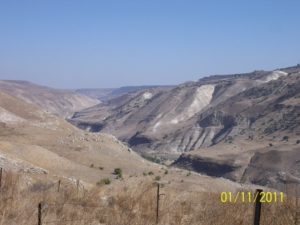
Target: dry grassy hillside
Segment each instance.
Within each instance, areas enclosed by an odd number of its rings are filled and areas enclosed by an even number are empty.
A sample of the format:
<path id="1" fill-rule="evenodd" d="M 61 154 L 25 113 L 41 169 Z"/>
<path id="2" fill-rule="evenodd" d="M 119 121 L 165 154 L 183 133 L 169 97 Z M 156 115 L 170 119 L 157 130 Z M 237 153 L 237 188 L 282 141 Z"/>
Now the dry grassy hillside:
<path id="1" fill-rule="evenodd" d="M 90 107 L 99 103 L 100 101 L 94 98 L 71 91 L 64 90 L 60 90 L 43 86 L 38 85 L 25 81 L 0 80 L 0 91 L 16 97 L 21 99 L 29 103 L 34 104 L 38 106 L 44 110 L 48 111 L 62 117 L 67 117 L 71 115 L 76 111 L 84 109 Z"/>
<path id="2" fill-rule="evenodd" d="M 33 171 L 37 173 L 48 173 L 60 176 L 75 177 L 89 183 L 95 183 L 100 179 L 104 177 L 112 179 L 116 176 L 112 174 L 115 168 L 122 168 L 124 175 L 127 176 L 137 173 L 141 174 L 145 171 L 157 171 L 160 167 L 144 160 L 125 145 L 112 136 L 107 134 L 90 134 L 80 130 L 61 119 L 40 109 L 36 106 L 25 102 L 15 97 L 0 92 L 0 120 L 1 124 L 0 135 L 0 165 L 14 170 Z"/>
<path id="3" fill-rule="evenodd" d="M 167 185 L 163 185 L 160 190 L 161 195 L 158 213 L 158 223 L 156 223 L 157 207 L 156 197 L 157 193 L 157 185 L 150 181 L 146 181 L 142 184 L 126 185 L 116 191 L 103 186 L 96 187 L 88 191 L 81 189 L 77 190 L 75 185 L 68 184 L 67 181 L 62 181 L 59 191 L 56 183 L 42 180 L 37 178 L 33 179 L 23 175 L 19 175 L 9 172 L 5 172 L 3 178 L 3 183 L 1 188 L 0 203 L 0 225 L 13 225 L 38 224 L 39 213 L 39 202 L 40 204 L 40 213 L 41 224 L 76 225 L 130 225 L 134 224 L 139 225 L 143 224 L 150 225 L 154 224 L 169 225 L 221 225 L 225 224 L 238 225 L 249 225 L 253 224 L 253 203 L 221 203 L 219 195 L 215 193 L 203 192 L 187 191 L 178 187 L 173 189 Z M 262 208 L 261 225 L 290 225 L 295 224 L 295 215 L 296 211 L 294 198 L 290 197 L 283 203 L 263 203 Z"/>

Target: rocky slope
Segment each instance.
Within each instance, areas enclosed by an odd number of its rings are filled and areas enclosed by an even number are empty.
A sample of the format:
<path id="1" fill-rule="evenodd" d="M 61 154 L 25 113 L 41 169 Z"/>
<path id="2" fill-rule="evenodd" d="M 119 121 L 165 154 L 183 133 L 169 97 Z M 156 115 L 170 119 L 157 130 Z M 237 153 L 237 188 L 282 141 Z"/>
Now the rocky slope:
<path id="1" fill-rule="evenodd" d="M 300 129 L 299 117 L 300 93 L 300 65 L 294 67 L 278 69 L 273 71 L 257 71 L 250 73 L 207 77 L 195 82 L 189 82 L 168 90 L 152 88 L 125 95 L 74 114 L 71 122 L 81 128 L 93 131 L 104 131 L 115 135 L 122 140 L 127 142 L 132 148 L 144 154 L 173 160 L 178 158 L 180 154 L 185 153 L 173 165 L 195 170 L 209 175 L 226 177 L 238 181 L 247 181 L 272 186 L 280 180 L 281 172 L 290 174 L 288 176 L 296 176 L 295 171 L 300 154 L 294 153 Z M 271 174 L 266 175 L 266 180 L 259 178 L 262 169 L 255 168 L 255 164 L 266 154 L 265 159 L 266 165 L 271 165 L 273 158 L 266 156 L 273 155 L 268 151 L 276 151 L 278 159 L 292 165 L 280 170 L 270 167 Z M 204 155 L 216 146 L 224 146 L 228 144 L 230 149 L 235 146 L 234 152 L 220 149 L 221 158 L 215 155 Z M 277 147 L 280 146 L 295 156 L 285 159 L 285 155 L 279 152 L 283 150 Z M 236 142 L 244 144 L 230 146 Z M 273 150 L 275 142 L 278 146 Z"/>
<path id="2" fill-rule="evenodd" d="M 80 127 L 96 131 L 103 131 L 112 133 L 137 149 L 144 149 L 179 153 L 213 145 L 228 137 L 242 132 L 259 134 L 254 128 L 257 124 L 261 132 L 270 134 L 281 128 L 274 128 L 274 126 L 288 126 L 288 120 L 281 121 L 274 121 L 271 125 L 262 120 L 262 113 L 284 113 L 283 117 L 296 115 L 297 106 L 280 104 L 283 100 L 292 101 L 288 95 L 295 97 L 298 83 L 292 84 L 298 77 L 297 73 L 290 75 L 283 70 L 269 72 L 257 71 L 252 73 L 222 76 L 214 76 L 202 79 L 197 82 L 192 82 L 180 85 L 170 90 L 155 88 L 145 90 L 125 95 L 74 114 L 71 121 Z M 288 93 L 292 87 L 294 92 Z M 277 97 L 273 96 L 277 92 Z"/>
<path id="3" fill-rule="evenodd" d="M 63 117 L 67 117 L 71 115 L 76 111 L 84 109 L 90 107 L 99 103 L 100 101 L 96 99 L 70 91 L 64 90 L 60 90 L 42 86 L 38 85 L 25 81 L 14 81 L 2 80 L 0 83 L 0 91 L 19 98 L 26 101 L 26 102 L 40 106 L 43 109 L 50 112 Z"/>
<path id="4" fill-rule="evenodd" d="M 300 111 L 300 72 L 295 72 L 280 78 L 246 90 L 221 103 L 209 112 L 199 121 L 200 125 L 208 127 L 212 129 L 220 124 L 222 128 L 212 140 L 213 145 L 217 144 L 221 146 L 221 150 L 215 151 L 214 154 L 206 154 L 215 148 L 203 149 L 199 149 L 182 155 L 173 165 L 186 168 L 188 167 L 199 172 L 210 173 L 215 176 L 221 176 L 236 180 L 243 182 L 249 182 L 272 186 L 280 185 L 283 183 L 290 183 L 299 182 L 300 172 L 300 159 L 299 148 L 300 140 L 299 136 L 300 132 L 300 123 L 299 119 Z M 236 151 L 232 152 L 224 147 L 224 143 L 228 143 L 231 148 L 235 147 Z M 244 144 L 237 144 L 242 140 Z M 221 156 L 222 160 L 218 161 Z"/>

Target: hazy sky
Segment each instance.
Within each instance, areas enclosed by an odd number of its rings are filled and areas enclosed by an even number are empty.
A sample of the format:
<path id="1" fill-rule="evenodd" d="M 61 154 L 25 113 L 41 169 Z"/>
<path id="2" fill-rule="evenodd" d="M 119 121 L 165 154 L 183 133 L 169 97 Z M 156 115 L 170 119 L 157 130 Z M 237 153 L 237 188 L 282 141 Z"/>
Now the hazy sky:
<path id="1" fill-rule="evenodd" d="M 245 72 L 261 69 L 273 69 L 300 63 L 300 0 L 183 0 L 69 0 L 0 0 L 0 79 L 16 79 L 27 80 L 54 87 L 65 88 L 94 87 L 115 87 L 129 85 L 177 84 L 185 81 L 198 79 L 204 75 Z"/>

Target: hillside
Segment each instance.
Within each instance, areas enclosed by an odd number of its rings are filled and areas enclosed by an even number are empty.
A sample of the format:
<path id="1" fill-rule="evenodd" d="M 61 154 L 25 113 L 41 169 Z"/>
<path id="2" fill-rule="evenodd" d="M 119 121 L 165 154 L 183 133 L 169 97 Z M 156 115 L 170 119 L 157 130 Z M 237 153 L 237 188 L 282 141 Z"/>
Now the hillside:
<path id="1" fill-rule="evenodd" d="M 250 119 L 255 120 L 260 106 L 264 105 L 265 109 L 269 108 L 269 100 L 259 103 L 250 116 L 250 112 L 246 115 L 242 111 L 257 103 L 253 100 L 248 101 L 248 95 L 256 91 L 262 95 L 266 92 L 264 97 L 271 95 L 274 90 L 290 83 L 297 79 L 297 72 L 292 76 L 287 76 L 288 73 L 283 70 L 277 71 L 266 72 L 260 71 L 247 74 L 241 74 L 222 76 L 214 76 L 207 78 L 201 79 L 197 82 L 191 82 L 180 85 L 170 90 L 164 90 L 157 88 L 153 88 L 125 95 L 74 114 L 71 121 L 81 127 L 87 124 L 86 129 L 91 128 L 93 124 L 97 125 L 99 130 L 110 132 L 128 143 L 133 147 L 137 149 L 142 149 L 172 152 L 184 152 L 211 145 L 219 142 L 229 135 L 228 132 L 233 126 L 235 130 L 244 126 L 248 129 Z M 234 125 L 239 116 L 241 117 L 238 126 Z M 234 101 L 238 101 L 232 106 L 225 108 Z M 287 88 L 282 95 L 286 95 L 288 90 Z M 296 89 L 298 84 L 294 84 L 293 88 Z M 256 102 L 262 100 L 257 98 Z M 281 97 L 280 93 L 277 98 Z"/>
<path id="2" fill-rule="evenodd" d="M 125 87 L 115 88 L 91 88 L 79 89 L 75 90 L 76 92 L 77 93 L 78 93 L 98 99 L 102 101 L 107 101 L 111 99 L 116 98 L 129 93 L 145 90 L 151 88 L 159 88 L 157 87 L 168 89 L 172 88 L 172 86 L 123 86 Z"/>
<path id="3" fill-rule="evenodd" d="M 254 164 L 252 157 L 257 156 L 261 153 L 275 150 L 271 148 L 264 149 L 268 146 L 273 147 L 273 142 L 291 152 L 295 151 L 294 145 L 297 141 L 297 136 L 300 130 L 299 115 L 300 66 L 296 66 L 272 71 L 255 71 L 251 73 L 215 76 L 200 79 L 199 81 L 186 83 L 169 90 L 154 88 L 127 94 L 74 114 L 70 122 L 81 128 L 96 132 L 100 131 L 111 133 L 127 143 L 135 150 L 150 157 L 158 157 L 164 160 L 175 160 L 184 152 L 174 165 L 179 165 L 184 168 L 194 169 L 199 172 L 211 173 L 211 166 L 205 166 L 201 169 L 189 166 L 183 161 L 189 157 L 189 151 L 201 152 L 212 149 L 216 146 L 221 146 L 227 143 L 243 142 L 241 154 L 238 147 L 234 157 L 229 161 L 229 172 L 236 171 L 230 175 L 223 171 L 210 174 L 216 176 L 224 176 L 234 180 L 252 182 L 271 186 L 281 179 L 276 174 L 279 169 L 271 169 L 272 176 L 268 176 L 270 180 L 258 179 L 255 174 L 260 174 L 260 170 L 253 172 L 247 167 L 250 163 Z M 286 158 L 279 153 L 278 157 L 286 162 L 285 164 L 291 163 L 291 168 L 286 168 L 287 173 L 298 168 L 298 156 Z M 231 158 L 231 151 L 221 149 L 223 157 Z M 237 173 L 234 164 L 237 158 L 243 158 L 237 167 L 239 168 Z M 248 173 L 254 178 L 242 178 Z M 212 156 L 210 160 L 215 162 L 216 158 Z M 201 159 L 197 165 L 206 160 Z M 270 164 L 273 159 L 270 156 Z M 275 180 L 271 180 L 274 174 Z M 283 149 L 274 149 L 278 151 Z"/>
<path id="4" fill-rule="evenodd" d="M 11 173 L 4 173 L 3 180 L 3 184 L 0 197 L 0 203 L 1 223 L 7 225 L 17 225 L 37 224 L 38 218 L 38 206 L 40 206 L 41 224 L 87 225 L 85 224 L 98 225 L 106 225 L 157 224 L 164 225 L 168 224 L 181 225 L 221 225 L 230 223 L 232 225 L 239 225 L 243 224 L 248 225 L 253 224 L 253 203 L 248 203 L 239 201 L 235 203 L 221 203 L 219 194 L 208 191 L 192 191 L 185 188 L 173 187 L 169 184 L 161 185 L 160 192 L 161 194 L 159 207 L 157 212 L 157 184 L 155 184 L 148 178 L 142 183 L 138 180 L 132 178 L 131 182 L 123 181 L 120 189 L 113 188 L 109 185 L 103 185 L 95 187 L 89 190 L 83 189 L 77 189 L 76 185 L 72 185 L 66 180 L 62 180 L 59 190 L 58 183 L 52 181 L 40 179 L 36 181 L 30 180 L 26 176 L 9 172 Z M 261 218 L 261 225 L 286 225 L 295 224 L 296 219 L 295 214 L 297 208 L 294 197 L 284 198 L 285 203 L 275 202 L 263 204 Z M 252 191 L 248 189 L 244 188 L 238 190 Z"/>
<path id="5" fill-rule="evenodd" d="M 72 177 L 76 177 L 90 183 L 95 183 L 102 177 L 115 177 L 112 173 L 115 167 L 123 168 L 125 174 L 132 174 L 138 171 L 151 170 L 155 170 L 156 166 L 151 166 L 114 137 L 107 134 L 90 134 L 82 131 L 74 127 L 60 118 L 46 112 L 42 110 L 37 106 L 30 104 L 12 96 L 0 92 L 0 120 L 1 124 L 0 137 L 0 153 L 1 155 L 0 166 L 6 169 L 29 171 L 35 171 L 59 176 Z"/>
<path id="6" fill-rule="evenodd" d="M 8 94 L 22 99 L 29 103 L 37 105 L 43 109 L 50 112 L 62 117 L 67 117 L 71 115 L 75 112 L 92 106 L 98 104 L 100 101 L 96 99 L 70 91 L 64 90 L 60 90 L 38 85 L 25 81 L 18 81 L 2 80 L 0 83 L 0 91 Z"/>
<path id="7" fill-rule="evenodd" d="M 240 184 L 226 180 L 217 178 L 213 178 L 205 175 L 191 174 L 187 175 L 188 171 L 170 168 L 145 160 L 137 154 L 130 148 L 110 134 L 100 133 L 89 133 L 81 130 L 73 126 L 61 118 L 42 110 L 39 106 L 28 103 L 21 99 L 0 92 L 0 167 L 7 171 L 14 171 L 22 174 L 26 174 L 32 178 L 38 177 L 39 179 L 51 181 L 61 179 L 72 181 L 79 179 L 85 188 L 92 188 L 104 179 L 109 179 L 112 184 L 111 188 L 118 190 L 128 183 L 134 185 L 151 181 L 154 182 L 158 177 L 171 185 L 171 187 L 179 187 L 186 190 L 197 191 L 207 191 L 235 190 L 240 187 Z M 113 171 L 119 167 L 122 171 L 122 179 L 117 179 L 117 175 Z M 215 186 L 213 190 L 211 189 L 211 185 Z"/>

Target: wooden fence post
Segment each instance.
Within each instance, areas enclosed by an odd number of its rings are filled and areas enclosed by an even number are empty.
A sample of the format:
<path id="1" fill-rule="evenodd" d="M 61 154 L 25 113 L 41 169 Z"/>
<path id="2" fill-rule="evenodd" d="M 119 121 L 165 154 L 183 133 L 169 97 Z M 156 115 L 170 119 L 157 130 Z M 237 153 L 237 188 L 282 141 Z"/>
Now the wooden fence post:
<path id="1" fill-rule="evenodd" d="M 0 191 L 2 187 L 2 176 L 3 170 L 4 169 L 0 168 Z"/>
<path id="2" fill-rule="evenodd" d="M 254 225 L 260 225 L 260 221 L 261 209 L 261 193 L 264 191 L 261 189 L 257 189 L 255 195 L 256 199 L 255 204 L 255 208 L 254 221 Z"/>
<path id="3" fill-rule="evenodd" d="M 38 206 L 38 225 L 42 225 L 42 203 L 39 203 Z"/>
<path id="4" fill-rule="evenodd" d="M 159 220 L 159 206 L 160 192 L 160 185 L 161 184 L 157 183 L 157 197 L 156 212 L 156 224 L 158 224 Z"/>
<path id="5" fill-rule="evenodd" d="M 59 180 L 58 183 L 58 187 L 57 192 L 60 192 L 61 180 Z"/>
<path id="6" fill-rule="evenodd" d="M 296 203 L 295 205 L 296 205 L 295 220 L 295 225 L 300 225 L 300 215 L 299 200 L 299 192 L 298 187 L 299 189 L 299 184 L 294 185 L 296 186 L 296 194 L 295 192 L 296 196 L 295 195 L 296 199 Z"/>
<path id="7" fill-rule="evenodd" d="M 80 180 L 76 180 L 77 192 L 77 198 L 79 198 L 79 190 Z"/>

